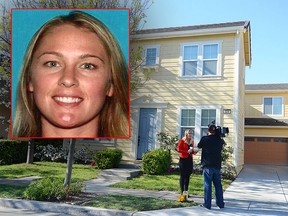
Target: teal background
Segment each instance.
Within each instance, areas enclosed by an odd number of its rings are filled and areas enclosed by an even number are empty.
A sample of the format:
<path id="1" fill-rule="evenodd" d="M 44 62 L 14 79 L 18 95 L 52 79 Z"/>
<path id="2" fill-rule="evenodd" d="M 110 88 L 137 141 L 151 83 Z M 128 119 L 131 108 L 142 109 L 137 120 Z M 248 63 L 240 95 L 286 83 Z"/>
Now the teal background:
<path id="1" fill-rule="evenodd" d="M 20 71 L 23 59 L 27 47 L 32 37 L 37 30 L 45 23 L 56 16 L 69 14 L 69 12 L 77 10 L 82 11 L 94 16 L 105 24 L 110 30 L 118 42 L 121 48 L 126 60 L 128 65 L 129 51 L 129 9 L 112 9 L 108 10 L 100 9 L 42 9 L 12 9 L 11 11 L 12 37 L 11 35 L 12 43 L 12 77 L 11 79 L 12 83 L 11 87 L 12 95 L 12 122 L 14 118 L 16 95 L 18 80 L 20 75 Z"/>

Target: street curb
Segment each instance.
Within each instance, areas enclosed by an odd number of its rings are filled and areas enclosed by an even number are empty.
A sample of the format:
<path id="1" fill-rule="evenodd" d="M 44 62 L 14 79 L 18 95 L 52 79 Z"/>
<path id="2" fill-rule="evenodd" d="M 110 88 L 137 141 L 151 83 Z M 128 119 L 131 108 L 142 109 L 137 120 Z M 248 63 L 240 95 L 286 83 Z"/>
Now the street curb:
<path id="1" fill-rule="evenodd" d="M 47 212 L 62 213 L 71 215 L 76 216 L 108 216 L 112 215 L 123 216 L 131 216 L 135 214 L 135 212 L 134 212 L 119 210 L 106 209 L 89 207 L 72 205 L 61 203 L 57 203 L 45 202 L 15 199 L 1 198 L 0 199 L 0 206 L 8 208 L 20 209 L 24 209 L 36 211 Z"/>

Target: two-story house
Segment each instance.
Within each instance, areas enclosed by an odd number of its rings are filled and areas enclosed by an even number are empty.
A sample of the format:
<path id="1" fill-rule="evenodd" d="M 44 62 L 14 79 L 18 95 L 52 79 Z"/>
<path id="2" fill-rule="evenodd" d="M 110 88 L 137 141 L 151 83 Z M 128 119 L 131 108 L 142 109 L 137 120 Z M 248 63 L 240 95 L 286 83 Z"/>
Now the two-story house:
<path id="1" fill-rule="evenodd" d="M 263 164 L 288 165 L 288 83 L 285 84 L 254 84 L 246 85 L 245 102 L 245 164 Z"/>
<path id="2" fill-rule="evenodd" d="M 167 132 L 171 135 L 178 135 L 182 137 L 185 129 L 190 128 L 194 131 L 194 139 L 196 144 L 207 131 L 207 125 L 215 119 L 217 125 L 229 127 L 230 133 L 225 139 L 228 145 L 234 147 L 233 162 L 238 171 L 242 168 L 244 161 L 244 106 L 245 84 L 245 67 L 251 65 L 251 50 L 250 21 L 245 21 L 170 28 L 152 29 L 142 30 L 132 37 L 132 47 L 142 46 L 143 50 L 144 63 L 142 67 L 144 71 L 151 72 L 150 80 L 131 97 L 131 137 L 130 141 L 117 140 L 119 147 L 126 149 L 126 159 L 133 160 L 138 160 L 142 158 L 142 154 L 148 151 L 159 147 L 156 136 L 160 132 Z"/>

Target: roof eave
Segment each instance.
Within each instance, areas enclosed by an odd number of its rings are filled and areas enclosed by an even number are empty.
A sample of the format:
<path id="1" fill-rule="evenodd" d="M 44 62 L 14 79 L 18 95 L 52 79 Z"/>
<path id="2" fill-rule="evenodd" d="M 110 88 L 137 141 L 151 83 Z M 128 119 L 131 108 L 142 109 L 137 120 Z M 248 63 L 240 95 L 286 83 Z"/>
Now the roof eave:
<path id="1" fill-rule="evenodd" d="M 279 93 L 279 92 L 283 93 L 287 93 L 288 92 L 288 88 L 287 90 L 279 89 L 269 90 L 270 89 L 266 90 L 245 90 L 245 93 Z"/>
<path id="2" fill-rule="evenodd" d="M 283 129 L 281 128 L 286 129 L 288 128 L 288 126 L 271 126 L 257 125 L 245 125 L 245 128 L 259 128 L 257 129 L 262 128 L 268 128 L 266 129 L 271 128 L 278 128 L 281 129 L 279 128 Z"/>
<path id="3" fill-rule="evenodd" d="M 245 27 L 243 26 L 236 26 L 238 27 L 234 27 L 214 28 L 205 29 L 193 30 L 173 31 L 171 31 L 156 33 L 136 34 L 131 36 L 132 39 L 137 40 L 143 40 L 158 39 L 169 38 L 184 37 L 199 36 L 208 35 L 227 34 L 233 33 L 236 34 L 240 32 L 238 31 L 244 31 Z"/>

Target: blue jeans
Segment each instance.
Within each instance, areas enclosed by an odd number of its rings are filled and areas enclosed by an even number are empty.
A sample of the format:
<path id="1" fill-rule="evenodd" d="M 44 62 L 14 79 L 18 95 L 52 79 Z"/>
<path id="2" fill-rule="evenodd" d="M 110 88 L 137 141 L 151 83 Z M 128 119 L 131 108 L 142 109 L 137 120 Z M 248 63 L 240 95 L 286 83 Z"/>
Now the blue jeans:
<path id="1" fill-rule="evenodd" d="M 225 202 L 224 204 L 223 194 L 223 190 L 221 180 L 221 174 L 219 169 L 211 168 L 205 168 L 203 169 L 204 181 L 204 205 L 207 209 L 211 209 L 212 191 L 212 181 L 214 186 L 215 191 L 215 195 L 216 203 L 219 208 L 224 208 Z"/>

